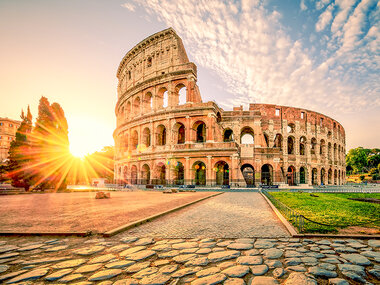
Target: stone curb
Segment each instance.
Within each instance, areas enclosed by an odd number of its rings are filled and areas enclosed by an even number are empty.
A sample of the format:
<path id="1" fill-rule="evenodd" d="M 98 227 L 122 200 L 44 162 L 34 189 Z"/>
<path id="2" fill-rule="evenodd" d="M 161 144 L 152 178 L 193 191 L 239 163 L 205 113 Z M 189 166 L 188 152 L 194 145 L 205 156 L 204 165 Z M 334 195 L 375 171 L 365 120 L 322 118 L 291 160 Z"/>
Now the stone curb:
<path id="1" fill-rule="evenodd" d="M 264 194 L 260 191 L 260 193 L 272 209 L 279 219 L 283 224 L 286 228 L 292 237 L 293 237 L 299 234 L 298 233 L 296 230 L 278 210 Z"/>
<path id="2" fill-rule="evenodd" d="M 219 192 L 199 199 L 188 203 L 157 214 L 148 217 L 134 222 L 129 223 L 113 229 L 101 234 L 105 237 L 110 237 L 115 235 L 121 232 L 137 226 L 165 215 L 176 211 L 186 207 L 202 201 L 206 199 L 214 197 L 222 194 L 226 192 Z"/>
<path id="3" fill-rule="evenodd" d="M 83 237 L 92 235 L 93 233 L 90 231 L 86 232 L 0 232 L 0 236 L 79 236 Z"/>

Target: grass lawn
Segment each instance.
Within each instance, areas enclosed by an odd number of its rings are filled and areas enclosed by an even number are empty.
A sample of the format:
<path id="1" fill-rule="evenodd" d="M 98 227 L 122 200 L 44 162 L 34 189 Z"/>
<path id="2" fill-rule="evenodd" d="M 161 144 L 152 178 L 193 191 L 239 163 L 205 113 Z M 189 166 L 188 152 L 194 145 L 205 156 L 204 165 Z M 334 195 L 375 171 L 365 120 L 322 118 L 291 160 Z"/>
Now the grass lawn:
<path id="1" fill-rule="evenodd" d="M 369 194 L 359 193 L 313 193 L 316 197 L 311 196 L 311 193 L 283 192 L 270 192 L 271 195 L 286 205 L 305 217 L 318 222 L 338 226 L 324 226 L 312 223 L 305 220 L 305 232 L 312 233 L 326 233 L 330 232 L 335 233 L 341 228 L 357 225 L 364 222 L 378 220 L 362 226 L 380 229 L 380 204 L 349 200 L 348 198 L 373 198 L 380 199 L 380 193 L 373 193 Z"/>

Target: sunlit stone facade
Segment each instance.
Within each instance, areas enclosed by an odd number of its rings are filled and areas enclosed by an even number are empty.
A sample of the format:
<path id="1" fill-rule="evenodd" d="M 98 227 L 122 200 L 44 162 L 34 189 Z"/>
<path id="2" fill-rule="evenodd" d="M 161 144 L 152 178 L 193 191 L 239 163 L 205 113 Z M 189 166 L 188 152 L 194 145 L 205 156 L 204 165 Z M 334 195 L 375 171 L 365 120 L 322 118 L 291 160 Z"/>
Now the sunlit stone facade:
<path id="1" fill-rule="evenodd" d="M 2 162 L 7 159 L 11 141 L 15 140 L 15 135 L 17 130 L 20 125 L 21 122 L 7 118 L 1 118 L 0 116 L 0 162 Z"/>
<path id="2" fill-rule="evenodd" d="M 249 186 L 264 184 L 286 184 L 290 185 L 309 184 L 343 184 L 345 180 L 345 130 L 337 121 L 322 114 L 305 109 L 265 104 L 250 104 L 248 110 L 235 106 L 232 111 L 225 111 L 213 102 L 203 102 L 197 85 L 197 66 L 189 61 L 181 40 L 174 30 L 169 28 L 145 39 L 130 50 L 122 60 L 117 71 L 118 85 L 118 100 L 116 105 L 117 127 L 114 132 L 115 148 L 115 178 L 119 183 L 142 184 L 179 184 Z"/>

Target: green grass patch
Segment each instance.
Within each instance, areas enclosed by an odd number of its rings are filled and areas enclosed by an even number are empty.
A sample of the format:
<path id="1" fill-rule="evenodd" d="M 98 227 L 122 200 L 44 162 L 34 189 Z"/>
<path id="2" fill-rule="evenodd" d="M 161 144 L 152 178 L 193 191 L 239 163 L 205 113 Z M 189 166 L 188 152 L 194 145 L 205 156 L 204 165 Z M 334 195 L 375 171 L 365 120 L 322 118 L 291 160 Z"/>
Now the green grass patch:
<path id="1" fill-rule="evenodd" d="M 338 232 L 339 228 L 345 228 L 351 226 L 360 224 L 365 222 L 377 220 L 377 221 L 362 226 L 369 227 L 380 228 L 380 204 L 350 200 L 347 198 L 373 198 L 380 199 L 380 193 L 373 193 L 369 194 L 359 193 L 310 193 L 288 192 L 269 192 L 273 197 L 300 214 L 314 221 L 326 224 L 335 225 L 333 226 L 324 226 L 309 222 L 305 220 L 304 232 L 311 233 L 334 233 Z M 318 196 L 313 198 L 312 194 Z M 276 207 L 276 202 L 272 201 Z M 294 227 L 297 224 L 293 223 Z"/>

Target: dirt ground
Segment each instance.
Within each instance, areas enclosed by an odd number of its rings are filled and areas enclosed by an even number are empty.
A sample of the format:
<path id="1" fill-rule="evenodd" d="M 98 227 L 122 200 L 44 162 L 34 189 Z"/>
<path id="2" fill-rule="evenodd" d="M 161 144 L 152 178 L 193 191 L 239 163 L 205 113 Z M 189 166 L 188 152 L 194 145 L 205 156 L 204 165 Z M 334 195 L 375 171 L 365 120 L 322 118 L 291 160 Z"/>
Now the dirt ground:
<path id="1" fill-rule="evenodd" d="M 128 223 L 168 210 L 201 198 L 214 194 L 213 192 L 183 193 L 163 194 L 162 192 L 144 191 L 138 191 L 134 192 L 111 192 L 111 199 L 95 199 L 96 192 L 64 193 L 52 193 L 21 195 L 8 195 L 0 196 L 0 232 L 84 232 L 88 231 L 99 232 L 105 232 Z"/>

